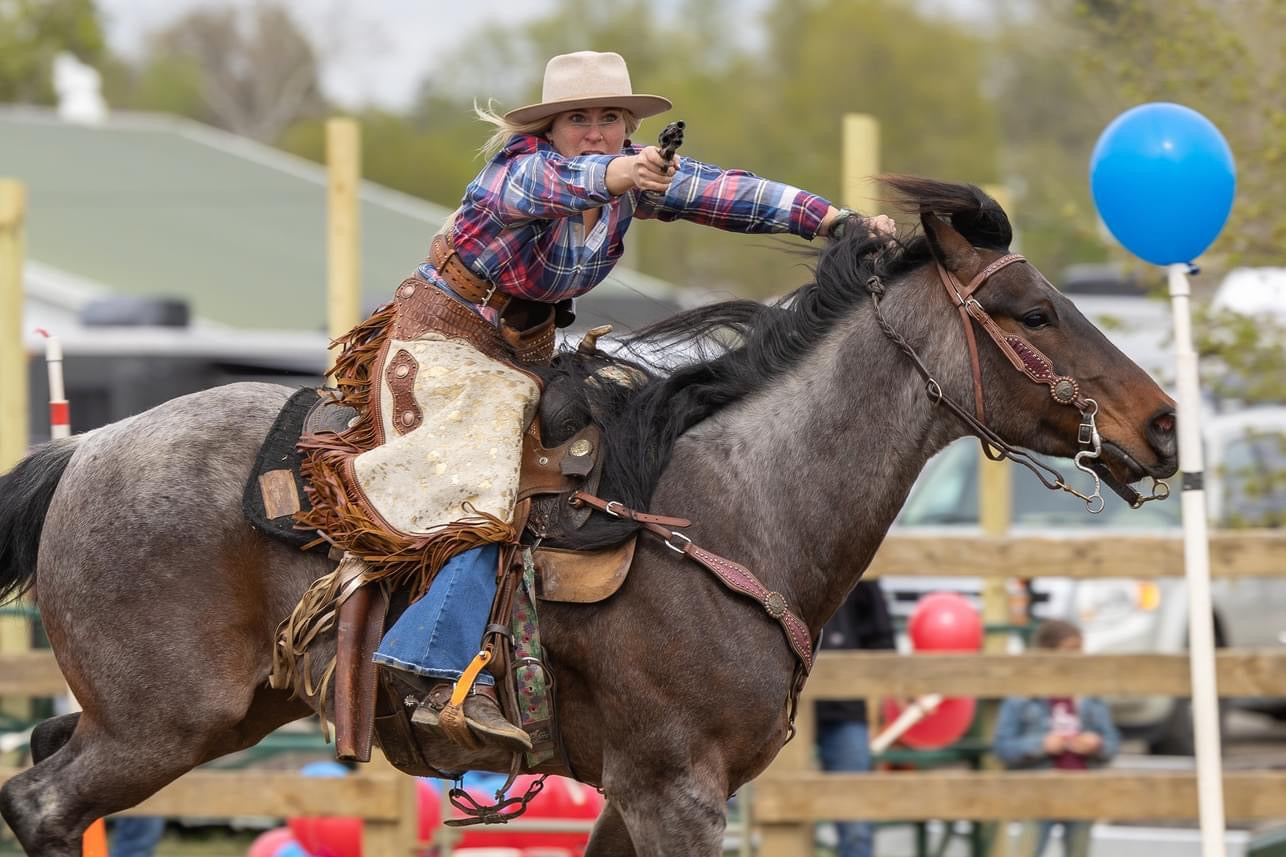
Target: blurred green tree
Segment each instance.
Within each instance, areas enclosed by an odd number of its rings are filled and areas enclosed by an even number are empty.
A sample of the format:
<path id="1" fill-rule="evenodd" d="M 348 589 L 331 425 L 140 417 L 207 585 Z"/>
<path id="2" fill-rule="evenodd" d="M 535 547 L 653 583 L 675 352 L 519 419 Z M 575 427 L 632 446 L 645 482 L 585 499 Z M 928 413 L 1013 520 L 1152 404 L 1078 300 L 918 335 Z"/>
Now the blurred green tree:
<path id="1" fill-rule="evenodd" d="M 69 52 L 85 63 L 97 65 L 104 55 L 105 47 L 101 21 L 93 0 L 8 0 L 0 3 L 0 102 L 52 104 L 55 98 L 52 82 L 53 59 L 61 52 Z"/>
<path id="2" fill-rule="evenodd" d="M 1232 4 L 1210 0 L 1082 0 L 1070 7 L 1071 20 L 1083 36 L 1074 43 L 1090 86 L 1104 95 L 1099 106 L 1098 128 L 1127 106 L 1150 101 L 1177 101 L 1201 112 L 1220 128 L 1237 158 L 1238 188 L 1231 215 L 1219 239 L 1202 258 L 1204 273 L 1194 281 L 1194 288 L 1207 294 L 1229 269 L 1238 265 L 1280 265 L 1286 240 L 1286 212 L 1277 198 L 1286 181 L 1286 55 L 1282 49 L 1281 34 L 1286 31 L 1286 5 L 1276 0 L 1247 0 Z M 1282 325 L 1267 317 L 1248 317 L 1228 312 L 1200 312 L 1196 318 L 1196 345 L 1203 359 L 1203 380 L 1214 395 L 1248 404 L 1286 401 L 1286 337 Z"/>
<path id="3" fill-rule="evenodd" d="M 479 166 L 474 154 L 488 130 L 469 115 L 472 104 L 495 97 L 501 110 L 537 100 L 545 59 L 558 53 L 588 48 L 619 51 L 629 62 L 634 90 L 667 95 L 676 109 L 643 125 L 635 141 L 651 142 L 666 120 L 683 117 L 689 124 L 683 154 L 723 166 L 746 169 L 835 198 L 840 190 L 840 120 L 845 112 L 873 112 L 882 122 L 886 168 L 986 183 L 997 179 L 996 155 L 999 143 L 995 111 L 984 91 L 985 42 L 954 21 L 935 16 L 899 0 L 772 0 L 761 21 L 747 20 L 744 6 L 725 0 L 683 0 L 672 18 L 661 19 L 653 4 L 637 0 L 609 4 L 564 0 L 545 17 L 479 34 L 426 83 L 414 120 L 429 138 L 441 135 L 448 144 L 419 166 L 437 173 L 444 181 L 403 178 L 397 186 L 444 187 L 437 201 L 452 204 Z M 626 263 L 682 285 L 755 296 L 781 293 L 807 280 L 806 257 L 780 251 L 797 243 L 774 236 L 732 236 L 692 225 L 641 223 L 630 229 Z M 371 169 L 382 144 L 368 134 Z M 421 145 L 414 153 L 423 158 L 430 150 Z"/>
<path id="4" fill-rule="evenodd" d="M 108 98 L 118 106 L 178 113 L 254 139 L 274 143 L 287 127 L 301 118 L 323 114 L 327 106 L 320 92 L 317 52 L 283 5 L 268 3 L 246 8 L 200 8 L 190 11 L 152 37 L 145 59 L 133 70 L 114 69 L 109 75 Z"/>
<path id="5" fill-rule="evenodd" d="M 1146 101 L 1177 101 L 1206 115 L 1225 135 L 1238 161 L 1238 192 L 1227 228 L 1209 252 L 1209 266 L 1220 271 L 1231 265 L 1279 263 L 1286 240 L 1286 211 L 1276 198 L 1286 181 L 1286 57 L 1281 38 L 1286 31 L 1286 5 L 1278 0 L 1241 0 L 1235 4 L 1216 0 L 1080 0 L 1071 6 L 1072 19 L 1082 36 L 1075 44 L 1091 88 L 1103 96 L 1098 102 L 1099 128 L 1124 108 Z"/>

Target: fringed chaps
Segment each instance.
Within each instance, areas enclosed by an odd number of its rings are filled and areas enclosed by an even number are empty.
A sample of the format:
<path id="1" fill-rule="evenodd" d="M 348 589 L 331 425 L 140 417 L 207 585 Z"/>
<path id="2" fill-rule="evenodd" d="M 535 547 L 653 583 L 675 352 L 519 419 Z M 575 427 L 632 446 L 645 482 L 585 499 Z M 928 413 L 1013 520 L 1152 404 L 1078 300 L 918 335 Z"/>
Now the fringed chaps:
<path id="1" fill-rule="evenodd" d="M 538 401 L 539 389 L 533 378 L 500 359 L 505 353 L 495 329 L 434 287 L 412 277 L 397 290 L 398 299 L 335 342 L 343 350 L 330 374 L 336 381 L 336 400 L 356 409 L 358 416 L 345 432 L 305 436 L 299 445 L 310 509 L 296 515 L 296 527 L 310 530 L 369 565 L 365 580 L 378 582 L 392 590 L 408 590 L 414 600 L 426 593 L 439 569 L 454 555 L 488 543 L 517 541 L 511 524 L 520 466 L 521 437 Z M 334 572 L 315 581 L 287 620 L 279 628 L 269 684 L 324 703 L 333 662 L 314 683 L 307 652 L 313 641 L 334 626 L 341 584 Z"/>

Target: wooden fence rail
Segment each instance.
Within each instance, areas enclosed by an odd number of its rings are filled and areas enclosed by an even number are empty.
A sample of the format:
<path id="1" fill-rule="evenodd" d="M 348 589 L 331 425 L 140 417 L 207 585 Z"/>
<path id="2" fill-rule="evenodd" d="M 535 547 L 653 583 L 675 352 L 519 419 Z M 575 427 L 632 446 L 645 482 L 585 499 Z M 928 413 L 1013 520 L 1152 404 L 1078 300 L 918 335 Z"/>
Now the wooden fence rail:
<path id="1" fill-rule="evenodd" d="M 1188 659 L 1185 654 L 1097 654 L 1029 653 L 1010 655 L 922 653 L 908 656 L 889 652 L 823 652 L 805 689 L 812 699 L 845 699 L 875 696 L 907 696 L 935 692 L 950 696 L 998 697 L 1021 694 L 1187 695 L 1191 692 Z M 1286 650 L 1226 649 L 1216 652 L 1219 694 L 1226 697 L 1286 696 Z M 0 654 L 0 696 L 56 696 L 66 691 L 52 653 L 40 650 L 26 653 Z"/>
<path id="2" fill-rule="evenodd" d="M 883 542 L 864 576 L 868 578 L 884 575 L 948 576 L 952 575 L 1003 578 L 1018 576 L 1084 578 L 1148 578 L 1184 575 L 1183 543 L 1180 533 L 1169 535 L 1110 534 L 1061 537 L 1010 536 L 998 537 L 953 537 L 892 534 Z M 1286 536 L 1280 530 L 1229 530 L 1210 533 L 1210 573 L 1219 578 L 1278 576 L 1286 574 Z"/>
<path id="3" fill-rule="evenodd" d="M 762 857 L 810 853 L 812 822 L 823 819 L 919 820 L 937 818 L 1005 819 L 1049 816 L 1053 806 L 1062 817 L 1179 820 L 1197 816 L 1195 775 L 1185 772 L 1090 771 L 1073 777 L 1052 772 L 952 771 L 882 773 L 865 775 L 822 774 L 811 770 L 814 700 L 944 693 L 949 696 L 997 697 L 1013 694 L 1187 695 L 1190 687 L 1187 656 L 1176 654 L 1092 655 L 1030 653 L 1020 655 L 900 654 L 873 652 L 827 653 L 820 658 L 803 695 L 798 737 L 754 785 L 751 800 Z M 293 773 L 194 770 L 129 812 L 175 816 L 289 816 L 335 812 L 366 817 L 367 854 L 405 854 L 414 837 L 416 805 L 409 778 L 377 769 L 374 773 L 341 779 L 303 778 Z M 1016 574 L 1078 578 L 1179 576 L 1183 573 L 1182 542 L 1175 537 L 1107 536 L 1084 539 L 965 537 L 951 540 L 893 535 L 883 544 L 868 574 L 1010 577 Z M 1214 533 L 1211 542 L 1211 572 L 1217 578 L 1286 575 L 1286 537 L 1276 531 Z M 1222 650 L 1216 655 L 1219 693 L 1228 696 L 1286 696 L 1286 652 L 1274 650 Z M 1286 818 L 1286 772 L 1244 771 L 1224 775 L 1227 816 L 1237 819 Z M 59 696 L 66 686 L 51 652 L 0 653 L 0 696 Z M 17 771 L 0 769 L 0 784 Z"/>
<path id="4" fill-rule="evenodd" d="M 418 807 L 414 781 L 384 765 L 385 771 L 334 778 L 303 777 L 296 773 L 249 770 L 227 771 L 195 770 L 181 777 L 150 798 L 119 815 L 154 815 L 170 817 L 204 817 L 208 818 L 248 816 L 282 818 L 302 816 L 340 815 L 363 818 L 363 854 L 412 857 L 418 849 Z M 0 786 L 22 769 L 0 768 Z"/>
<path id="5" fill-rule="evenodd" d="M 0 697 L 54 697 L 67 693 L 66 682 L 51 651 L 46 649 L 25 651 L 0 652 Z"/>
<path id="6" fill-rule="evenodd" d="M 991 697 L 1050 694 L 1190 695 L 1190 667 L 1186 654 L 900 654 L 875 652 L 823 653 L 809 679 L 799 709 L 797 739 L 786 746 L 751 790 L 751 813 L 759 833 L 759 857 L 785 857 L 812 852 L 812 824 L 821 820 L 883 820 L 1068 818 L 1176 821 L 1197 818 L 1196 773 L 1111 770 L 1085 771 L 1072 776 L 1052 771 L 969 771 L 953 770 L 828 775 L 813 770 L 813 704 L 816 700 L 911 696 L 934 692 L 950 696 Z M 891 536 L 885 540 L 866 575 L 974 576 L 979 577 L 1155 578 L 1184 575 L 1183 545 L 1180 536 L 1101 536 L 1068 538 Z M 1286 576 L 1286 536 L 1280 531 L 1230 531 L 1211 534 L 1211 575 L 1217 578 Z M 1217 687 L 1222 696 L 1286 696 L 1286 651 L 1275 650 L 1224 650 L 1216 653 Z M 1238 771 L 1224 774 L 1226 816 L 1232 819 L 1286 818 L 1286 771 Z"/>
<path id="7" fill-rule="evenodd" d="M 1197 817 L 1196 776 L 1192 772 L 1130 771 L 1110 769 L 1069 774 L 1057 771 L 916 771 L 862 774 L 797 773 L 789 777 L 764 776 L 755 782 L 753 793 L 755 821 L 764 825 L 835 820 L 912 820 L 945 819 L 1007 820 L 1049 817 L 1054 806 L 1059 818 L 1153 821 L 1191 820 Z M 1286 772 L 1247 771 L 1226 773 L 1223 780 L 1228 818 L 1241 820 L 1286 818 Z"/>
<path id="8" fill-rule="evenodd" d="M 890 652 L 850 651 L 821 653 L 806 686 L 806 695 L 813 699 L 851 699 L 857 697 L 919 695 L 929 693 L 990 698 L 1014 695 L 1151 695 L 1190 696 L 1189 660 L 1186 654 L 1089 654 L 1034 652 L 1013 655 L 924 653 L 906 655 Z M 1286 650 L 1224 649 L 1215 654 L 1220 696 L 1286 696 Z"/>

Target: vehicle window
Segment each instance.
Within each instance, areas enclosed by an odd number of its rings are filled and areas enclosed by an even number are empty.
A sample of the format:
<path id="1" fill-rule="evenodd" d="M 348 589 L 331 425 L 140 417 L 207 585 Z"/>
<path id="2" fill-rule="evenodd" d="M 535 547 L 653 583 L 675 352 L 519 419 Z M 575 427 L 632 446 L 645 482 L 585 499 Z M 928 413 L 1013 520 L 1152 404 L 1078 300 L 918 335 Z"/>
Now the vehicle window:
<path id="1" fill-rule="evenodd" d="M 1047 489 L 1026 467 L 1010 463 L 1012 492 L 1012 526 L 1026 528 L 1075 528 L 1141 530 L 1165 529 L 1179 526 L 1181 515 L 1176 490 L 1170 500 L 1148 503 L 1136 510 L 1129 507 L 1104 485 L 1105 507 L 1099 515 L 1088 514 L 1080 500 L 1065 492 Z M 897 523 L 904 526 L 977 525 L 979 520 L 978 475 L 979 450 L 976 440 L 967 438 L 955 442 L 929 462 L 910 494 Z M 1059 459 L 1037 455 L 1038 459 L 1062 473 L 1069 484 L 1086 493 L 1092 488 L 1092 478 L 1076 469 L 1071 459 Z"/>
<path id="2" fill-rule="evenodd" d="M 1286 434 L 1248 432 L 1245 436 L 1231 440 L 1225 448 L 1221 471 L 1224 526 L 1235 527 L 1278 527 L 1286 525 Z"/>
<path id="3" fill-rule="evenodd" d="M 1176 491 L 1171 500 L 1147 503 L 1138 509 L 1132 509 L 1104 484 L 1101 489 L 1105 499 L 1103 510 L 1097 515 L 1089 514 L 1080 500 L 1065 492 L 1048 490 L 1024 468 L 1014 466 L 1012 525 L 1022 527 L 1070 527 L 1100 529 L 1149 530 L 1169 528 L 1180 525 L 1180 510 Z M 1071 460 L 1037 456 L 1040 460 L 1061 472 L 1069 485 L 1088 495 L 1093 486 L 1092 478 L 1076 468 Z M 1135 486 L 1146 493 L 1149 482 Z"/>
<path id="4" fill-rule="evenodd" d="M 899 524 L 911 526 L 938 526 L 954 524 L 976 524 L 978 520 L 977 456 L 977 443 L 971 439 L 965 438 L 952 444 L 932 458 L 913 487 L 898 519 Z"/>

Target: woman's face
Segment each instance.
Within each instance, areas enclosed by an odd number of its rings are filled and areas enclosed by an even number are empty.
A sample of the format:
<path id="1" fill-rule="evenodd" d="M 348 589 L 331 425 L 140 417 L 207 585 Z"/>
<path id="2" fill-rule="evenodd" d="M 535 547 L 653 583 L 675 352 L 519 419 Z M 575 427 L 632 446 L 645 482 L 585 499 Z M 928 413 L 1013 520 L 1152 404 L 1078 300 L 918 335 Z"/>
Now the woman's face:
<path id="1" fill-rule="evenodd" d="M 566 111 L 555 116 L 553 123 L 546 135 L 558 152 L 565 157 L 574 157 L 587 154 L 616 154 L 623 148 L 626 137 L 625 111 L 619 108 L 601 107 Z"/>

